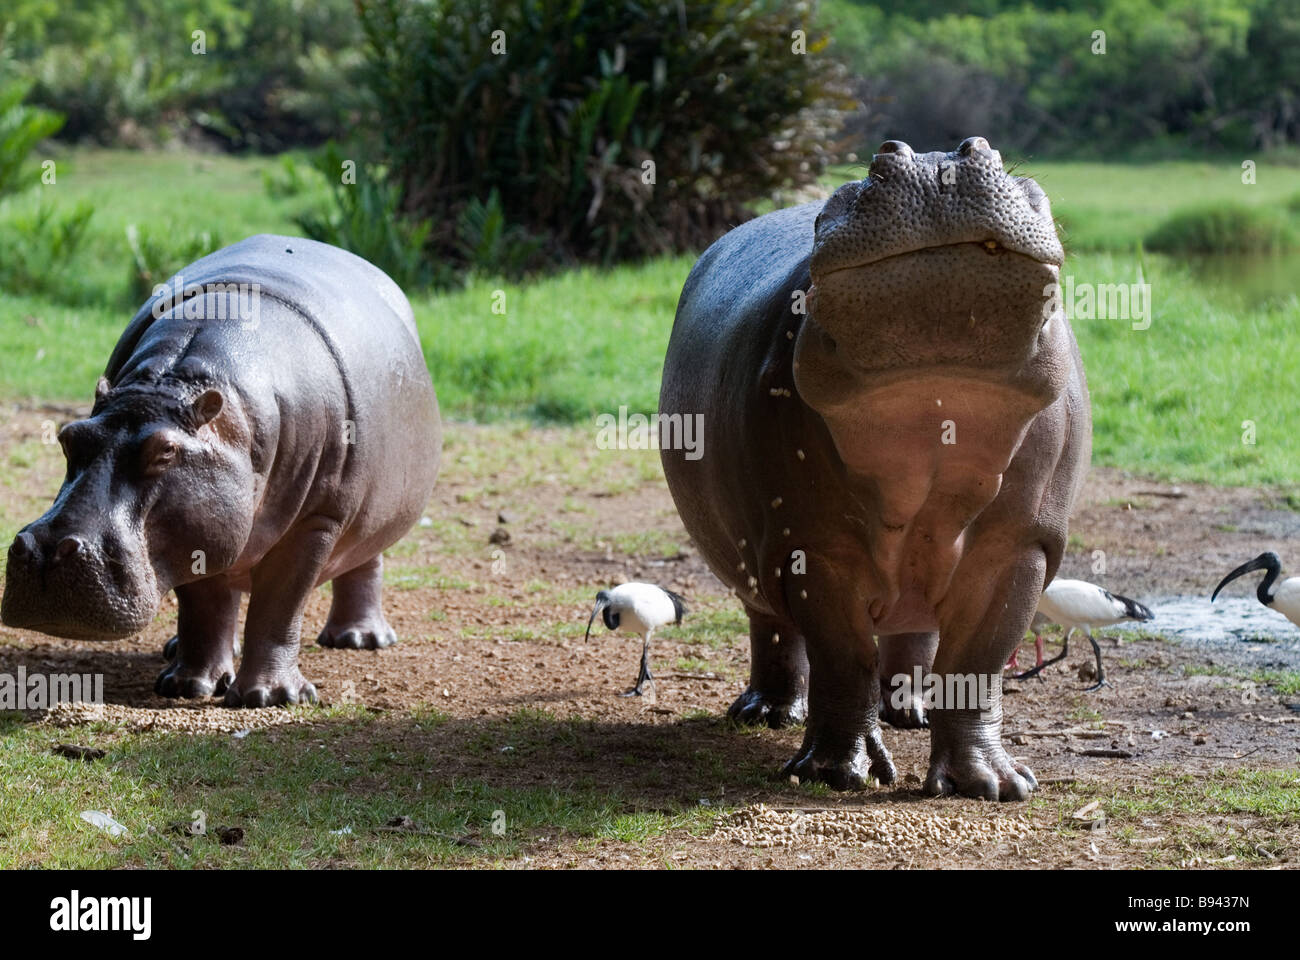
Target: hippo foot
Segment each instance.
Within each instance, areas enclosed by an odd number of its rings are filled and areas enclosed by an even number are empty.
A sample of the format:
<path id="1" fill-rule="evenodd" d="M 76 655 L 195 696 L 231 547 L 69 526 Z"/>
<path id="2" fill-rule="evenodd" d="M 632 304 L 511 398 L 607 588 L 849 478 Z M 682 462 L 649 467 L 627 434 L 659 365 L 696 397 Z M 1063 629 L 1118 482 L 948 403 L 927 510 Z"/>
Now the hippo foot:
<path id="1" fill-rule="evenodd" d="M 394 645 L 397 641 L 396 634 L 382 618 L 377 621 L 367 621 L 359 623 L 343 624 L 327 623 L 317 638 L 317 644 L 324 647 L 338 649 L 381 649 Z"/>
<path id="2" fill-rule="evenodd" d="M 727 716 L 734 722 L 745 725 L 766 725 L 773 729 L 801 725 L 806 721 L 808 709 L 807 696 L 781 697 L 768 695 L 751 687 L 746 689 L 729 708 Z"/>
<path id="3" fill-rule="evenodd" d="M 903 707 L 896 707 L 888 700 L 882 701 L 879 710 L 879 719 L 898 729 L 920 729 L 929 727 L 929 721 L 923 704 L 920 698 L 911 696 L 904 701 Z"/>
<path id="4" fill-rule="evenodd" d="M 234 679 L 233 663 L 229 662 L 203 668 L 192 668 L 177 660 L 173 660 L 157 677 L 154 688 L 156 694 L 171 698 L 201 699 L 225 694 Z"/>
<path id="5" fill-rule="evenodd" d="M 163 659 L 167 661 L 173 661 L 176 657 L 180 640 L 179 635 L 174 635 L 165 643 L 162 652 Z M 232 647 L 232 655 L 236 657 L 240 655 L 241 649 L 239 639 L 234 639 Z"/>
<path id="6" fill-rule="evenodd" d="M 313 684 L 306 680 L 295 666 L 289 670 L 267 676 L 254 676 L 246 677 L 241 674 L 235 678 L 225 693 L 224 706 L 235 708 L 252 708 L 317 702 L 317 691 Z"/>
<path id="7" fill-rule="evenodd" d="M 810 732 L 799 752 L 781 770 L 782 777 L 797 776 L 801 782 L 822 782 L 836 790 L 859 790 L 867 788 L 873 778 L 883 785 L 893 783 L 898 774 L 877 729 L 859 737 L 848 747 L 837 741 L 818 738 Z"/>
<path id="8" fill-rule="evenodd" d="M 944 746 L 936 739 L 932 751 L 928 775 L 924 787 L 926 793 L 932 796 L 960 795 L 979 799 L 1009 801 L 1025 800 L 1038 785 L 1033 773 L 1027 766 L 1012 759 L 999 742 L 968 743 L 951 747 Z"/>

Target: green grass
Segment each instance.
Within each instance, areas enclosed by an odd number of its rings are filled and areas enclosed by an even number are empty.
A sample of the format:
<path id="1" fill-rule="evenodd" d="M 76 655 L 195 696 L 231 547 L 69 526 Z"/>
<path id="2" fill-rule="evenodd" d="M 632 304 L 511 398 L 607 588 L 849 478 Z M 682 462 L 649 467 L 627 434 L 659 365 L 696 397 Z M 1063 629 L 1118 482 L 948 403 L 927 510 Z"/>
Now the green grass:
<path id="1" fill-rule="evenodd" d="M 1280 696 L 1292 696 L 1300 694 L 1300 671 L 1292 670 L 1273 670 L 1251 669 L 1213 665 L 1193 665 L 1184 665 L 1183 671 L 1186 676 L 1206 675 L 1211 676 L 1226 676 L 1248 681 L 1271 688 Z M 1269 638 L 1261 638 L 1260 642 L 1274 642 Z"/>
<path id="2" fill-rule="evenodd" d="M 1104 783 L 1075 783 L 1061 796 L 1037 796 L 1030 801 L 1030 810 L 1054 809 L 1058 818 L 1057 832 L 1068 839 L 1088 837 L 1087 827 L 1071 815 L 1089 801 L 1099 799 L 1107 821 L 1106 830 L 1121 841 L 1144 851 L 1144 858 L 1151 866 L 1176 866 L 1228 859 L 1263 866 L 1286 854 L 1292 842 L 1279 832 L 1292 830 L 1300 813 L 1300 779 L 1295 770 L 1275 769 L 1217 770 L 1210 774 L 1191 774 L 1168 769 L 1156 772 L 1147 783 L 1118 788 Z M 1134 841 L 1159 837 L 1159 842 L 1148 846 Z"/>
<path id="3" fill-rule="evenodd" d="M 359 708 L 315 709 L 316 722 L 254 731 L 242 740 L 223 735 L 125 734 L 100 726 L 68 731 L 25 723 L 13 713 L 0 716 L 0 869 L 35 866 L 50 868 L 223 868 L 416 867 L 459 863 L 494 864 L 526 855 L 531 848 L 556 842 L 614 840 L 641 845 L 671 830 L 704 831 L 723 808 L 693 805 L 645 810 L 618 786 L 580 778 L 576 782 L 521 786 L 509 781 L 510 770 L 546 762 L 555 755 L 592 756 L 600 735 L 585 721 L 557 719 L 541 711 L 522 710 L 504 720 L 476 724 L 473 732 L 449 729 L 455 722 L 433 709 L 414 710 L 409 716 L 376 721 Z M 433 768 L 425 752 L 430 738 L 468 737 L 462 748 L 487 759 L 493 767 L 478 777 L 446 775 Z M 70 741 L 105 748 L 107 757 L 92 763 L 73 762 L 49 752 L 55 743 Z M 128 835 L 114 839 L 79 818 L 85 810 L 105 811 L 128 828 Z M 235 825 L 246 832 L 241 845 L 220 845 L 215 830 Z M 209 832 L 193 837 L 170 826 L 194 822 L 200 810 Z M 414 820 L 418 833 L 381 830 L 389 820 L 404 816 Z M 658 773 L 636 758 L 629 779 L 633 784 Z"/>
<path id="4" fill-rule="evenodd" d="M 1300 381 L 1300 353 L 1269 346 L 1289 343 L 1300 320 L 1291 260 L 1262 257 L 1193 263 L 1137 252 L 1140 240 L 1170 215 L 1208 203 L 1284 209 L 1300 192 L 1300 169 L 1260 162 L 1257 185 L 1241 185 L 1239 168 L 1229 163 L 1117 164 L 1026 162 L 1020 170 L 1038 177 L 1053 198 L 1071 253 L 1066 269 L 1077 283 L 1132 283 L 1140 274 L 1152 287 L 1151 328 L 1135 331 L 1128 319 L 1075 319 L 1093 394 L 1094 461 L 1168 479 L 1236 484 L 1295 484 L 1292 434 L 1300 416 L 1300 394 L 1277 386 Z M 608 270 L 580 269 L 517 284 L 475 277 L 464 289 L 413 296 L 413 305 L 444 413 L 450 417 L 587 423 L 595 412 L 652 411 L 677 297 L 693 258 L 681 255 Z M 83 285 L 102 293 L 90 303 L 65 303 L 54 297 L 0 295 L 0 399 L 88 403 L 98 374 L 129 315 L 127 223 L 188 235 L 206 229 L 228 242 L 259 231 L 293 231 L 292 216 L 320 199 L 315 193 L 268 197 L 261 173 L 276 166 L 276 158 L 240 158 L 191 154 L 74 150 L 59 162 L 58 184 L 10 200 L 0 219 L 46 201 L 68 210 L 85 201 L 97 205 L 79 267 Z M 832 182 L 863 174 L 861 165 L 834 171 Z M 634 545 L 642 552 L 672 552 L 674 543 Z M 1255 422 L 1256 443 L 1242 443 L 1243 421 Z M 1258 281 L 1275 293 L 1262 297 L 1244 289 Z M 504 313 L 493 312 L 496 291 L 504 293 Z"/>

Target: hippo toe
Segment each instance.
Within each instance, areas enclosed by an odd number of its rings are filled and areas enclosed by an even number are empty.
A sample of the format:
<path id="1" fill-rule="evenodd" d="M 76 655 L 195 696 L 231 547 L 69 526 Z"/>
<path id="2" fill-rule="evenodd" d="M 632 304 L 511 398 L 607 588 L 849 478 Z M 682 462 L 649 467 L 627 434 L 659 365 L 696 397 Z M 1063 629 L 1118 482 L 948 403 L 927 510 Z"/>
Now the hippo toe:
<path id="1" fill-rule="evenodd" d="M 312 703 L 316 703 L 318 699 L 317 691 L 313 684 L 305 679 L 295 666 L 281 671 L 261 674 L 252 673 L 246 677 L 243 669 L 225 692 L 224 705 L 228 707 L 258 708 L 262 707 Z"/>

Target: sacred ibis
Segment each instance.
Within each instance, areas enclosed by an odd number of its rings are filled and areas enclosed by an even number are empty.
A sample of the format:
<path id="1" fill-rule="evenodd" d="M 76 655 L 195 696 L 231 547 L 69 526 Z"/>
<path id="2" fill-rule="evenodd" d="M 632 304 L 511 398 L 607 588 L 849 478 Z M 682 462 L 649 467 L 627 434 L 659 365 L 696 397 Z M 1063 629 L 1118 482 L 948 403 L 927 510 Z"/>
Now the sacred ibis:
<path id="1" fill-rule="evenodd" d="M 641 582 L 627 582 L 607 591 L 603 589 L 597 593 L 595 606 L 589 619 L 586 635 L 587 640 L 597 616 L 601 616 L 606 627 L 611 630 L 627 629 L 645 635 L 639 673 L 634 688 L 620 696 L 642 696 L 644 683 L 652 678 L 648 665 L 648 651 L 653 631 L 667 624 L 680 624 L 686 611 L 683 598 L 677 594 L 652 584 Z"/>
<path id="2" fill-rule="evenodd" d="M 1036 636 L 1037 665 L 1030 670 L 1014 675 L 1013 679 L 1024 679 L 1035 676 L 1045 667 L 1059 661 L 1067 655 L 1069 637 L 1078 628 L 1087 636 L 1094 650 L 1097 667 L 1097 683 L 1086 689 L 1092 691 L 1106 684 L 1100 647 L 1091 633 L 1091 627 L 1105 627 L 1127 621 L 1145 622 L 1154 619 L 1152 612 L 1144 605 L 1125 597 L 1114 595 L 1103 588 L 1084 581 L 1057 578 L 1044 591 L 1031 624 Z M 1052 659 L 1043 661 L 1041 630 L 1050 623 L 1065 627 L 1062 652 Z"/>
<path id="3" fill-rule="evenodd" d="M 1240 566 L 1224 577 L 1215 589 L 1211 598 L 1212 603 L 1225 585 L 1237 578 L 1256 570 L 1266 570 L 1267 574 L 1258 585 L 1257 596 L 1261 603 L 1281 613 L 1294 624 L 1300 627 L 1300 577 L 1292 577 L 1276 584 L 1281 568 L 1280 558 L 1274 552 L 1267 552 Z"/>

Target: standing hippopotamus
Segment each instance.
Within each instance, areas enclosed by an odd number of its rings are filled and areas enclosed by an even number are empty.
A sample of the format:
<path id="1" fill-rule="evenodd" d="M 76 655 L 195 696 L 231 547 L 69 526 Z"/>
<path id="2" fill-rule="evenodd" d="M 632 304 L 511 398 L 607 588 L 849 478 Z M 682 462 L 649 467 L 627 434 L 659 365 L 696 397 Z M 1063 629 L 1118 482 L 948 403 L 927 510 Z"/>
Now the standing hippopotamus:
<path id="1" fill-rule="evenodd" d="M 224 693 L 226 706 L 257 706 L 315 700 L 315 687 L 299 672 L 298 653 L 303 606 L 318 583 L 333 580 L 332 609 L 317 642 L 334 647 L 383 647 L 396 640 L 381 611 L 382 552 L 416 521 L 433 489 L 442 447 L 438 407 L 408 301 L 395 283 L 378 268 L 346 251 L 305 239 L 261 235 L 218 251 L 188 266 L 142 307 L 121 337 L 97 386 L 91 417 L 64 426 L 58 436 L 68 464 L 66 478 L 49 512 L 20 530 L 10 549 L 1 615 L 5 624 L 75 639 L 118 639 L 148 625 L 167 590 L 175 589 L 179 607 L 174 659 L 157 680 L 156 691 L 167 696 L 200 697 Z M 233 666 L 241 591 L 250 593 L 242 660 L 237 674 Z"/>
<path id="2" fill-rule="evenodd" d="M 733 229 L 704 253 L 685 284 L 666 356 L 660 413 L 710 417 L 712 441 L 697 460 L 669 448 L 662 455 L 667 480 L 686 527 L 717 576 L 734 588 L 749 616 L 752 658 L 749 687 L 729 711 L 738 721 L 780 725 L 808 720 L 804 743 L 783 772 L 843 789 L 896 778 L 877 724 L 883 696 L 886 719 L 898 726 L 930 726 L 932 746 L 926 792 L 1019 800 L 1037 785 L 1031 771 L 1008 756 L 1001 743 L 1001 666 L 1022 638 L 1042 592 L 1057 570 L 1067 538 L 1067 520 L 1090 456 L 1090 414 L 1081 358 L 1055 288 L 1063 256 L 1046 195 L 1032 180 L 1008 175 L 985 139 L 974 136 L 952 153 L 917 154 L 901 141 L 883 143 L 864 180 L 844 185 L 827 200 L 775 212 Z M 944 695 L 930 710 L 910 678 L 931 669 L 949 694 L 983 683 L 985 703 Z"/>

